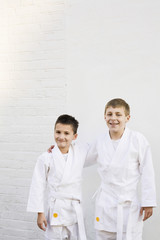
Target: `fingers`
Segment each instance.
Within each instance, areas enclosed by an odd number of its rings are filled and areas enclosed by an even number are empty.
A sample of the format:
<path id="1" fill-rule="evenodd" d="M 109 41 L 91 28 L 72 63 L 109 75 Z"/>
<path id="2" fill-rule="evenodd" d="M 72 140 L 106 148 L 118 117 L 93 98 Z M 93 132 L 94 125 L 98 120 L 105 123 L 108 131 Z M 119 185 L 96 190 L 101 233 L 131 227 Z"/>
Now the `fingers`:
<path id="1" fill-rule="evenodd" d="M 39 225 L 38 223 L 38 226 L 41 230 L 46 231 L 46 229 L 43 224 L 44 223 L 40 223 Z"/>
<path id="2" fill-rule="evenodd" d="M 52 152 L 50 147 L 47 151 L 49 153 L 51 153 Z"/>
<path id="3" fill-rule="evenodd" d="M 143 209 L 144 211 L 143 207 L 141 207 L 140 212 L 140 216 L 144 215 L 143 214 Z"/>
<path id="4" fill-rule="evenodd" d="M 49 153 L 51 153 L 53 148 L 56 146 L 52 145 L 51 146 L 47 151 Z"/>
<path id="5" fill-rule="evenodd" d="M 42 230 L 45 231 L 46 231 L 47 223 L 44 213 L 38 213 L 37 222 L 38 227 Z"/>
<path id="6" fill-rule="evenodd" d="M 144 216 L 143 221 L 147 220 L 148 218 L 152 216 L 153 212 L 153 208 L 151 207 L 142 207 L 140 210 L 140 216 L 142 216 L 143 215 L 143 211 L 144 211 Z"/>
<path id="7" fill-rule="evenodd" d="M 47 221 L 45 219 L 44 222 L 45 227 L 47 227 Z"/>
<path id="8" fill-rule="evenodd" d="M 147 209 L 149 210 L 145 210 L 145 212 L 144 216 L 143 221 L 147 220 L 148 218 L 152 216 L 153 212 L 151 209 Z"/>

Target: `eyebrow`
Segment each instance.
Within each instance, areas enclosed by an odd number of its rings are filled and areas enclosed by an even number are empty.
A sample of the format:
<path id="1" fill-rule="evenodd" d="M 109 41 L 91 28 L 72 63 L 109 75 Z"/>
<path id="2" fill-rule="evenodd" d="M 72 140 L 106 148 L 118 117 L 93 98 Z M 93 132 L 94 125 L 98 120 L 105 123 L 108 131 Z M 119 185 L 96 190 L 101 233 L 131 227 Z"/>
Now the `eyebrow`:
<path id="1" fill-rule="evenodd" d="M 54 130 L 57 132 L 63 132 L 60 130 Z M 64 131 L 65 133 L 69 133 L 69 131 Z"/>
<path id="2" fill-rule="evenodd" d="M 117 114 L 118 113 L 123 114 L 120 112 L 114 112 Z M 114 113 L 112 112 L 107 112 L 107 114 L 110 113 Z"/>

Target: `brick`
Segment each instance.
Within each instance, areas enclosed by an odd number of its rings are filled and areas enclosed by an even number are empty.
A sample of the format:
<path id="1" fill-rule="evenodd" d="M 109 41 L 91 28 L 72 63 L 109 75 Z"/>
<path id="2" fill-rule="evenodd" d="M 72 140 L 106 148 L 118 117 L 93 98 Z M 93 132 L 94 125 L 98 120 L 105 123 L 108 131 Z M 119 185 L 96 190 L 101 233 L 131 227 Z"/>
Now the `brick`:
<path id="1" fill-rule="evenodd" d="M 36 83 L 36 86 L 37 88 L 37 84 L 41 84 L 41 82 L 44 84 L 45 84 L 45 81 L 41 81 L 43 79 L 49 79 L 53 81 L 54 82 L 52 83 L 60 81 L 58 79 L 63 77 L 63 80 L 65 76 L 64 71 L 64 69 L 37 69 L 39 70 L 29 71 L 14 71 L 14 74 L 7 76 L 9 77 L 13 80 L 13 84 L 18 82 L 18 84 L 16 84 L 16 88 L 17 87 L 20 85 L 20 87 L 23 87 L 23 80 L 33 81 L 33 87 L 34 87 Z M 19 82 L 21 79 L 22 83 Z M 6 72 L 4 73 L 7 75 Z"/>
<path id="2" fill-rule="evenodd" d="M 53 129 L 54 123 L 59 114 L 64 113 L 66 109 L 66 85 L 65 65 L 64 60 L 65 56 L 64 11 L 64 1 L 60 0 L 52 1 L 31 0 L 27 1 L 23 0 L 7 0 L 1 2 L 0 9 L 0 65 L 1 69 L 0 76 L 0 98 L 1 102 L 0 113 L 0 130 L 1 134 L 0 145 L 1 164 L 0 169 L 0 184 L 0 239 L 11 240 L 32 240 L 43 239 L 43 235 L 36 225 L 36 214 L 26 213 L 26 207 L 33 170 L 37 159 L 40 154 L 48 149 L 53 142 Z"/>

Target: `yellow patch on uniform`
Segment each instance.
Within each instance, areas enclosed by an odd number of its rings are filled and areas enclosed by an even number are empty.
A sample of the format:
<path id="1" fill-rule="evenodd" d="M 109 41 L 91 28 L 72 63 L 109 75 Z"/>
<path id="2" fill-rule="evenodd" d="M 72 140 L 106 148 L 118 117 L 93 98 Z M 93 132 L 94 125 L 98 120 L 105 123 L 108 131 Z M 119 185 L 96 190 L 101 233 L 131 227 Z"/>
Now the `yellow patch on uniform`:
<path id="1" fill-rule="evenodd" d="M 99 222 L 100 221 L 99 217 L 96 217 L 96 221 Z"/>
<path id="2" fill-rule="evenodd" d="M 53 217 L 56 218 L 58 217 L 58 214 L 57 213 L 53 213 Z"/>

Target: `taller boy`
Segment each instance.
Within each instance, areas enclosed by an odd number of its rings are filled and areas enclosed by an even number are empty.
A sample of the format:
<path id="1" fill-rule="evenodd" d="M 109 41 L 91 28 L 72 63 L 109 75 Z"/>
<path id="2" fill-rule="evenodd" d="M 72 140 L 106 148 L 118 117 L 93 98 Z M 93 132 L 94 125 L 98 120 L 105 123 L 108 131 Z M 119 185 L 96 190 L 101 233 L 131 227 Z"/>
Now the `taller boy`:
<path id="1" fill-rule="evenodd" d="M 156 199 L 153 168 L 150 147 L 145 137 L 141 134 L 137 132 L 129 130 L 126 125 L 130 118 L 130 106 L 122 99 L 113 99 L 107 103 L 105 108 L 104 117 L 108 127 L 107 133 L 100 137 L 90 149 L 87 160 L 89 163 L 97 160 L 99 166 L 98 170 L 101 178 L 101 185 L 99 191 L 97 192 L 95 218 L 96 238 L 98 240 L 142 240 L 142 231 L 143 221 L 150 217 L 152 214 L 152 208 L 156 206 Z M 140 180 L 141 178 L 141 202 L 139 203 L 137 191 L 137 186 Z M 144 212 L 144 219 L 143 216 L 143 210 Z"/>

